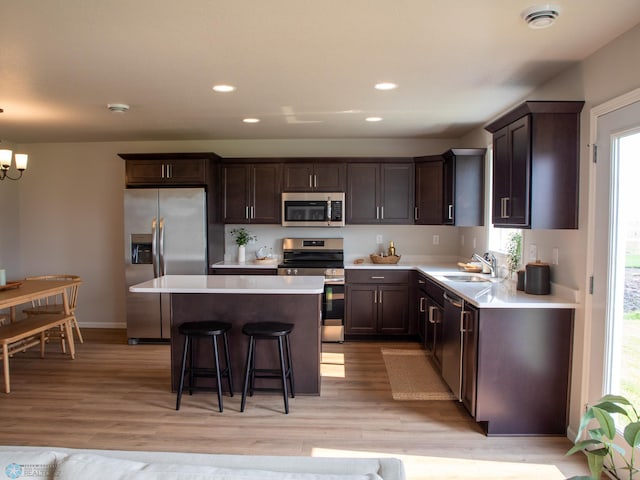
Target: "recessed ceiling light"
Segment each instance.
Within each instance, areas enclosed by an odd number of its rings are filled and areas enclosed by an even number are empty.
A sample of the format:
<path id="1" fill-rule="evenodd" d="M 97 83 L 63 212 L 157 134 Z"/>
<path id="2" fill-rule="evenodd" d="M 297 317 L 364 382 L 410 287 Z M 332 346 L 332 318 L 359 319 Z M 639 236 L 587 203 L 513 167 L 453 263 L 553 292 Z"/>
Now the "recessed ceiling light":
<path id="1" fill-rule="evenodd" d="M 130 108 L 130 106 L 126 104 L 108 104 L 107 107 L 111 112 L 116 113 L 123 113 L 127 112 Z"/>
<path id="2" fill-rule="evenodd" d="M 232 92 L 236 90 L 236 87 L 231 85 L 221 84 L 219 85 L 215 85 L 212 87 L 214 91 L 221 93 L 227 93 Z"/>
<path id="3" fill-rule="evenodd" d="M 558 17 L 560 13 L 560 7 L 556 5 L 545 4 L 543 5 L 533 6 L 528 8 L 521 13 L 522 17 L 529 27 L 533 29 L 541 29 L 550 27 Z"/>
<path id="4" fill-rule="evenodd" d="M 377 84 L 376 84 L 374 88 L 380 90 L 392 90 L 397 88 L 398 86 L 397 84 L 389 82 L 382 82 Z"/>
<path id="5" fill-rule="evenodd" d="M 256 118 L 244 118 L 242 121 L 245 123 L 255 124 L 260 122 L 260 119 Z"/>
<path id="6" fill-rule="evenodd" d="M 382 117 L 378 117 L 372 116 L 374 117 L 367 117 L 365 120 L 368 122 L 379 122 L 383 120 L 383 118 Z"/>

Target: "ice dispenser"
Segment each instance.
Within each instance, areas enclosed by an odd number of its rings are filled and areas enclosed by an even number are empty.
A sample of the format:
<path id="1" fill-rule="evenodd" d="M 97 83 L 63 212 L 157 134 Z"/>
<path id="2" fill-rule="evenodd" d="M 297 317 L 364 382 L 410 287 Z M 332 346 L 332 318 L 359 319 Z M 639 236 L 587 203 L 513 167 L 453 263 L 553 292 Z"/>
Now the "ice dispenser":
<path id="1" fill-rule="evenodd" d="M 152 264 L 152 234 L 131 234 L 131 264 Z"/>

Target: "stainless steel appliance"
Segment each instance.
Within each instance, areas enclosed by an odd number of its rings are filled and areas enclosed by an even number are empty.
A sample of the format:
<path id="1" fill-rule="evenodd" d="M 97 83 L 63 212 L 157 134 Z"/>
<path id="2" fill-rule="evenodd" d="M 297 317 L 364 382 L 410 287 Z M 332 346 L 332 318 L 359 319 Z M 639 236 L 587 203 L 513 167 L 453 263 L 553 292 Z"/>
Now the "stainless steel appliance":
<path id="1" fill-rule="evenodd" d="M 125 246 L 124 251 L 126 286 L 127 334 L 130 344 L 147 341 L 168 341 L 170 337 L 170 303 L 168 294 L 130 293 L 129 286 L 167 274 L 207 274 L 206 209 L 204 188 L 180 188 L 146 189 L 126 189 L 124 195 L 124 240 Z"/>
<path id="2" fill-rule="evenodd" d="M 459 400 L 461 400 L 462 384 L 462 361 L 463 353 L 462 346 L 464 329 L 465 313 L 465 305 L 464 300 L 448 292 L 444 292 L 444 324 L 442 334 L 442 377 Z"/>
<path id="3" fill-rule="evenodd" d="M 345 202 L 345 196 L 344 192 L 329 193 L 317 192 L 286 192 L 282 194 L 282 226 L 301 226 L 308 227 L 318 226 L 341 227 L 345 226 L 344 210 Z"/>
<path id="4" fill-rule="evenodd" d="M 278 275 L 323 275 L 325 284 L 322 303 L 322 324 L 321 337 L 323 342 L 344 342 L 344 295 L 345 291 L 344 280 L 344 251 L 342 238 L 283 238 L 283 262 L 278 267 Z"/>

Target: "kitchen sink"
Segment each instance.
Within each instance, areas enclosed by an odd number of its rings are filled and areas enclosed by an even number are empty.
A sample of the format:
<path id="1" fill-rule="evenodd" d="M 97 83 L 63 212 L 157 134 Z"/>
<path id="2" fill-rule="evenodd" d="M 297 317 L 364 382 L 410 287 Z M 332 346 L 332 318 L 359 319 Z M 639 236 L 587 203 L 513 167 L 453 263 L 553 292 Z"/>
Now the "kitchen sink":
<path id="1" fill-rule="evenodd" d="M 492 281 L 488 278 L 476 275 L 444 275 L 443 278 L 450 281 L 463 282 L 490 282 Z"/>

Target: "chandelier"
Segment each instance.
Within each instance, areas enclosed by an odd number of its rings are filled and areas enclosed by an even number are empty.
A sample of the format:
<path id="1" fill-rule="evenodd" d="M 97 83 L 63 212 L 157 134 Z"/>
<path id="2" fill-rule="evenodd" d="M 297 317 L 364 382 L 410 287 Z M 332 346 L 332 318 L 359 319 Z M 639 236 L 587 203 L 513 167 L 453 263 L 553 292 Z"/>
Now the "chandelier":
<path id="1" fill-rule="evenodd" d="M 24 171 L 27 167 L 28 155 L 16 153 L 15 156 L 15 167 L 19 173 L 17 177 L 8 176 L 8 171 L 11 167 L 13 154 L 12 150 L 6 149 L 0 149 L 0 181 L 6 178 L 13 180 L 17 180 L 21 178 Z"/>

